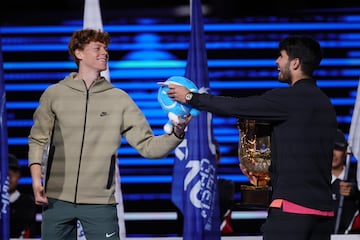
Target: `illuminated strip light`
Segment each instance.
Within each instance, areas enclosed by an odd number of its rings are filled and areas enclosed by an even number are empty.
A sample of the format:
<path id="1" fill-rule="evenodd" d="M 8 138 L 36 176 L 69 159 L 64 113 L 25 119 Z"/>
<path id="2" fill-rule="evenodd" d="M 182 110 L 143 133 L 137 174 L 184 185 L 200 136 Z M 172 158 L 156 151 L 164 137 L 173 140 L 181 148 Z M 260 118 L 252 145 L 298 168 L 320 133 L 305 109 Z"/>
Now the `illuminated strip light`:
<path id="1" fill-rule="evenodd" d="M 76 64 L 71 62 L 66 61 L 46 62 L 35 62 L 31 61 L 33 62 L 4 62 L 4 70 L 19 70 L 32 69 L 30 70 L 39 69 L 72 69 L 76 68 Z"/>
<path id="2" fill-rule="evenodd" d="M 137 194 L 131 193 L 133 194 L 125 194 L 127 195 L 123 198 L 126 200 L 140 200 L 138 199 L 145 200 L 159 200 L 157 199 L 170 200 L 171 198 L 171 194 L 167 193 L 141 193 Z"/>
<path id="3" fill-rule="evenodd" d="M 177 213 L 175 212 L 126 212 L 125 215 L 125 220 L 130 221 L 137 221 L 141 220 L 143 221 L 150 220 L 148 221 L 157 220 L 177 220 L 178 218 Z M 124 196 L 126 195 L 125 193 Z"/>
<path id="4" fill-rule="evenodd" d="M 138 70 L 140 69 L 118 70 L 112 70 L 110 75 L 112 79 L 116 78 L 123 79 L 137 79 L 135 78 L 143 79 L 156 78 L 160 80 L 166 80 L 170 76 L 178 75 L 183 76 L 184 74 L 184 69 L 178 68 L 174 69 L 168 68 L 162 69 L 144 69 Z M 4 77 L 6 81 L 11 80 L 42 80 L 57 79 L 61 80 L 66 76 L 62 74 L 60 78 L 58 73 L 48 73 L 41 73 L 43 74 L 35 73 L 5 73 Z"/>
<path id="5" fill-rule="evenodd" d="M 135 98 L 135 101 L 140 108 L 144 108 L 142 110 L 145 115 L 153 116 L 152 117 L 152 118 L 156 117 L 156 118 L 160 117 L 160 118 L 164 116 L 164 112 L 159 109 L 159 105 L 157 101 L 155 99 L 152 101 L 147 102 L 149 103 L 141 102 L 137 102 Z M 34 109 L 38 106 L 38 102 L 10 102 L 10 101 L 6 103 L 6 108 L 9 109 Z M 333 104 L 336 105 L 346 106 L 349 105 L 354 105 L 355 101 L 355 99 L 351 97 L 349 98 L 330 98 Z M 339 85 L 338 83 L 337 87 L 341 87 L 340 83 Z M 257 85 L 258 89 L 260 85 Z M 148 109 L 147 110 L 148 107 L 153 107 Z M 263 87 L 262 84 L 261 87 Z M 249 88 L 251 87 L 246 87 Z"/>
<path id="6" fill-rule="evenodd" d="M 112 78 L 130 80 L 140 79 L 143 80 L 151 79 L 151 81 L 155 78 L 159 81 L 164 81 L 170 76 L 178 75 L 181 76 L 185 73 L 183 69 L 164 69 L 150 70 L 142 69 L 141 71 L 137 70 L 113 70 L 117 73 L 111 74 Z M 246 74 L 248 78 L 258 78 L 263 79 L 266 77 L 272 79 L 270 81 L 277 79 L 277 70 L 258 70 L 248 73 L 241 69 L 218 70 L 214 69 L 209 73 L 211 78 L 215 79 L 224 78 L 226 79 L 231 78 L 238 78 L 238 75 Z M 48 73 L 6 73 L 4 77 L 7 81 L 32 81 L 34 82 L 52 79 L 53 83 L 56 83 L 64 78 L 68 74 Z M 335 77 L 339 78 L 348 77 L 358 77 L 360 69 L 356 68 L 357 69 L 338 69 L 335 71 L 324 70 L 316 72 L 318 77 Z M 145 89 L 144 85 L 132 82 L 114 82 L 115 85 L 125 89 Z M 232 81 L 244 82 L 244 78 L 239 80 L 233 79 Z M 157 87 L 156 82 L 152 82 L 152 87 Z M 43 84 L 44 88 L 48 87 L 50 84 Z M 332 80 L 333 83 L 340 80 Z"/>
<path id="7" fill-rule="evenodd" d="M 238 133 L 234 133 L 233 129 L 228 131 L 229 132 L 224 132 L 222 133 L 223 135 L 216 134 L 216 137 L 219 142 L 237 142 L 238 140 Z M 28 144 L 27 139 L 26 137 L 22 138 L 8 138 L 8 145 L 17 146 L 26 145 Z M 138 152 L 134 149 L 130 147 L 128 148 L 122 146 L 119 151 L 118 155 L 138 155 Z M 345 117 L 339 117 L 338 120 L 339 123 L 347 123 L 351 122 L 351 118 Z M 162 129 L 157 129 L 153 129 L 155 135 L 160 135 L 164 133 Z M 230 152 L 231 149 L 226 150 Z M 127 143 L 123 143 L 124 146 Z"/>
<path id="8" fill-rule="evenodd" d="M 14 120 L 8 119 L 7 122 L 7 127 L 29 127 L 33 125 L 33 120 Z"/>
<path id="9" fill-rule="evenodd" d="M 6 101 L 6 108 L 9 109 L 35 109 L 38 105 L 40 103 L 36 102 L 12 102 L 8 101 L 7 103 Z"/>
<path id="10" fill-rule="evenodd" d="M 7 127 L 31 127 L 33 124 L 33 120 L 30 119 L 26 120 L 10 120 L 8 119 L 7 123 Z M 166 122 L 167 118 L 167 116 L 158 116 L 161 118 L 157 119 L 157 117 L 152 115 L 146 118 L 149 120 L 150 125 L 162 125 Z M 220 133 L 224 133 L 228 131 L 225 127 Z M 217 123 L 213 125 L 222 125 L 221 121 Z M 155 128 L 154 131 L 156 130 Z M 160 109 L 159 111 L 161 111 Z"/>
<path id="11" fill-rule="evenodd" d="M 61 44 L 37 44 L 31 43 L 31 45 L 23 44 L 5 44 L 6 47 L 4 47 L 3 52 L 13 52 L 38 51 L 50 51 L 54 52 L 58 51 L 62 51 L 66 52 L 68 50 L 66 45 L 59 43 Z"/>
<path id="12" fill-rule="evenodd" d="M 8 140 L 8 144 L 12 146 L 27 145 L 28 143 L 28 138 L 26 137 L 9 137 Z M 122 148 L 119 148 L 118 153 L 122 155 L 123 153 L 124 155 L 129 154 L 138 155 L 138 152 L 134 149 L 130 147 L 128 148 L 124 147 L 120 147 Z M 234 142 L 238 141 L 238 136 L 224 136 L 218 138 L 223 140 L 221 141 L 225 141 Z M 158 133 L 157 135 L 162 134 L 163 134 L 161 129 Z M 154 133 L 156 134 L 155 131 L 154 129 Z"/>
<path id="13" fill-rule="evenodd" d="M 30 127 L 33 125 L 33 121 L 29 119 L 30 120 L 8 120 L 7 122 L 7 126 L 10 127 Z M 167 116 L 158 116 L 162 118 L 157 119 L 156 115 L 155 118 L 152 114 L 151 116 L 146 116 L 151 126 L 152 125 L 163 125 L 167 120 Z M 154 129 L 154 133 L 157 134 L 157 133 L 162 134 L 164 133 L 162 132 L 161 132 L 156 129 Z M 220 123 L 216 125 L 223 125 Z M 226 129 L 224 129 L 224 132 L 226 132 Z M 161 131 L 163 131 L 162 129 Z"/>
<path id="14" fill-rule="evenodd" d="M 351 98 L 330 98 L 331 102 L 334 106 L 349 106 L 349 105 L 353 106 L 355 103 L 355 99 Z"/>
<path id="15" fill-rule="evenodd" d="M 176 212 L 126 212 L 125 215 L 125 220 L 134 221 L 144 220 L 142 221 L 151 220 L 176 220 L 178 219 L 177 214 Z M 266 219 L 267 215 L 267 211 L 261 210 L 263 211 L 232 211 L 231 215 L 231 219 L 243 220 L 252 219 Z"/>
<path id="16" fill-rule="evenodd" d="M 236 219 L 240 220 L 249 219 L 266 219 L 268 214 L 268 212 L 266 211 L 232 211 L 231 215 L 231 219 Z"/>
<path id="17" fill-rule="evenodd" d="M 264 89 L 271 88 L 277 88 L 288 87 L 288 85 L 274 80 L 264 81 L 245 81 L 239 80 L 234 82 L 228 81 L 211 81 L 209 86 L 213 89 L 247 89 L 260 88 Z M 350 87 L 356 87 L 358 84 L 358 80 L 317 80 L 317 85 L 322 88 L 329 88 Z"/>
<path id="18" fill-rule="evenodd" d="M 348 30 L 359 30 L 360 28 L 358 24 L 342 22 L 327 22 L 323 23 L 313 22 L 303 22 L 299 23 L 295 22 L 278 24 L 278 22 L 272 23 L 258 22 L 260 23 L 232 23 L 210 24 L 204 24 L 204 31 L 209 32 L 247 31 L 253 32 L 258 31 L 301 31 L 314 31 L 319 30 L 323 31 L 328 30 L 334 31 L 339 30 L 343 31 Z M 128 33 L 139 32 L 189 32 L 191 27 L 187 24 L 151 24 L 147 25 L 131 24 L 125 25 L 104 25 L 104 30 L 108 32 L 124 32 Z M 0 30 L 0 34 L 39 34 L 64 33 L 68 34 L 82 27 L 80 26 L 34 26 L 30 27 L 26 26 L 3 26 Z"/>
<path id="19" fill-rule="evenodd" d="M 244 41 L 232 40 L 225 41 L 226 40 L 218 42 L 219 41 L 210 42 L 206 43 L 206 49 L 209 50 L 216 49 L 214 50 L 224 49 L 222 50 L 245 49 L 259 49 L 257 48 L 266 49 L 277 49 L 279 45 L 279 41 L 262 41 L 248 40 Z M 157 44 L 140 43 L 136 44 L 130 43 L 122 43 L 118 44 L 112 44 L 109 48 L 110 52 L 115 50 L 119 51 L 140 50 L 145 49 L 154 48 L 158 50 L 185 50 L 189 47 L 189 43 L 162 43 L 161 45 Z M 353 40 L 320 40 L 322 48 L 358 48 L 360 45 L 359 41 Z M 11 48 L 17 51 L 14 46 Z M 26 46 L 21 47 L 26 49 Z M 30 48 L 33 44 L 29 46 Z"/>
<path id="20" fill-rule="evenodd" d="M 360 51 L 348 51 L 347 53 L 348 57 L 358 57 L 356 58 L 360 57 Z"/>
<path id="21" fill-rule="evenodd" d="M 356 98 L 357 96 L 357 92 L 355 89 L 353 92 L 352 90 L 349 94 L 349 96 Z"/>
<path id="22" fill-rule="evenodd" d="M 351 123 L 352 117 L 350 116 L 337 116 L 337 121 L 340 123 Z"/>
<path id="23" fill-rule="evenodd" d="M 28 160 L 22 159 L 18 159 L 18 161 L 19 165 L 23 167 L 27 167 L 28 165 Z"/>
<path id="24" fill-rule="evenodd" d="M 339 33 L 339 38 L 336 39 L 338 39 L 347 41 L 348 40 L 359 40 L 360 38 L 360 33 Z"/>
<path id="25" fill-rule="evenodd" d="M 28 138 L 26 137 L 11 137 L 9 138 L 8 139 L 8 145 L 11 146 L 18 146 L 27 145 L 28 143 Z M 123 146 L 118 149 L 118 154 L 121 155 L 139 155 L 139 154 L 134 148 L 130 147 Z M 222 142 L 238 142 L 239 140 L 239 136 L 236 134 L 232 135 L 222 136 L 217 136 L 217 139 Z M 159 131 L 157 135 L 162 134 L 162 130 L 157 130 Z"/>
<path id="26" fill-rule="evenodd" d="M 125 167 L 134 166 L 173 166 L 174 161 L 174 157 L 165 157 L 167 158 L 153 160 L 141 158 L 137 159 L 131 158 L 122 157 L 120 156 L 117 161 L 119 166 Z M 239 160 L 237 156 L 233 157 L 227 157 L 223 156 L 221 159 L 221 165 L 237 164 Z M 28 160 L 26 159 L 19 159 L 19 165 L 22 167 L 27 167 L 28 165 Z M 222 152 L 224 151 L 223 149 Z"/>
<path id="27" fill-rule="evenodd" d="M 119 71 L 116 69 L 120 69 L 122 71 L 134 68 L 137 72 L 139 68 L 158 72 L 160 68 L 166 68 L 171 69 L 184 68 L 186 64 L 186 61 L 180 60 L 138 60 L 134 61 L 130 60 L 122 60 L 120 61 L 109 61 L 109 67 L 114 71 Z M 212 68 L 219 68 L 223 67 L 227 68 L 232 67 L 272 67 L 276 65 L 274 59 L 226 59 L 220 59 L 216 60 L 208 60 L 208 66 Z M 57 62 L 4 62 L 4 70 L 9 71 L 7 70 L 42 69 L 74 69 L 76 66 L 72 63 L 65 61 L 61 61 Z M 360 66 L 360 58 L 330 58 L 322 60 L 321 64 L 323 67 L 328 66 Z"/>
<path id="28" fill-rule="evenodd" d="M 142 69 L 141 71 L 132 69 L 114 70 L 116 73 L 110 75 L 119 79 L 123 79 L 127 80 L 132 79 L 139 79 L 143 80 L 156 78 L 160 80 L 164 80 L 171 76 L 184 74 L 184 70 L 179 68 L 175 69 L 168 69 Z M 271 77 L 271 79 L 277 78 L 277 71 L 271 66 L 266 66 L 270 69 L 247 72 L 242 69 L 233 69 L 229 70 L 215 69 L 210 72 L 210 77 L 215 79 L 225 77 L 225 78 L 238 77 L 238 74 L 245 74 L 249 77 L 258 78 Z M 50 73 L 52 72 L 44 73 L 34 73 L 5 73 L 4 78 L 8 81 L 27 80 L 36 81 L 40 81 L 52 79 L 55 83 L 64 78 L 69 73 Z M 329 70 L 321 70 L 317 71 L 317 76 L 331 77 L 347 77 L 345 76 L 353 77 L 358 76 L 359 70 L 358 68 L 354 68 L 350 69 L 337 69 L 333 71 Z M 132 85 L 135 89 L 143 87 L 136 87 L 136 83 L 122 82 L 121 84 L 127 88 Z"/>
<path id="29" fill-rule="evenodd" d="M 216 49 L 224 49 L 222 50 L 231 49 L 278 49 L 278 41 L 261 41 L 257 42 L 255 41 L 251 42 L 247 41 L 226 41 L 224 42 L 219 42 L 207 43 L 205 47 L 209 50 Z M 152 44 L 146 43 L 140 43 L 136 44 L 128 43 L 129 44 L 124 43 L 122 44 L 112 44 L 109 48 L 110 51 L 123 51 L 138 50 L 140 51 L 145 49 L 152 48 L 159 50 L 186 50 L 188 47 L 188 43 L 164 43 L 160 45 L 156 43 Z M 29 52 L 38 51 L 36 52 L 45 51 L 61 51 L 67 52 L 67 47 L 63 43 L 55 44 L 44 44 L 46 43 L 37 44 L 31 43 L 33 44 L 5 44 L 3 47 L 3 52 Z M 321 44 L 323 48 L 356 48 L 360 46 L 360 44 L 357 40 L 351 41 L 330 41 L 324 40 Z"/>
<path id="30" fill-rule="evenodd" d="M 174 157 L 168 157 L 166 158 L 153 160 L 149 159 L 140 158 L 136 159 L 132 158 L 127 158 L 119 156 L 118 161 L 117 161 L 119 166 L 125 167 L 134 166 L 173 166 L 174 161 Z M 222 157 L 221 160 L 221 165 L 236 164 L 237 164 L 239 160 L 237 156 L 233 157 Z M 23 167 L 27 167 L 28 165 L 28 160 L 24 159 L 19 159 L 19 165 Z"/>
<path id="31" fill-rule="evenodd" d="M 21 137 L 15 138 L 17 137 L 10 137 L 12 138 L 8 138 L 8 145 L 11 146 L 23 146 L 28 144 L 28 140 L 27 137 Z M 118 152 L 117 152 L 119 156 L 124 156 L 129 155 L 138 156 L 139 154 L 134 148 L 130 147 L 123 146 L 118 149 Z M 239 137 L 237 133 L 233 133 L 229 132 L 229 135 L 223 136 L 217 136 L 217 140 L 218 140 L 222 142 L 234 142 L 232 143 L 238 142 Z M 343 120 L 339 122 L 343 122 L 345 123 L 349 122 L 349 119 L 344 118 L 340 118 L 339 120 Z M 157 136 L 158 135 L 162 134 L 162 130 L 158 130 L 158 133 L 155 133 L 155 129 L 154 132 Z M 133 158 L 134 164 L 135 164 L 136 159 Z M 154 161 L 150 159 L 149 159 L 149 161 Z"/>
<path id="32" fill-rule="evenodd" d="M 260 88 L 265 89 L 279 87 L 287 87 L 287 85 L 274 80 L 262 81 L 251 81 L 236 80 L 232 81 L 211 81 L 209 86 L 213 89 L 241 89 Z M 40 84 L 34 83 L 32 84 L 5 84 L 5 91 L 43 91 L 52 84 Z M 317 83 L 319 87 L 324 88 L 352 87 L 356 87 L 358 84 L 358 80 L 318 80 Z M 128 90 L 135 90 L 144 89 L 149 90 L 155 83 L 142 84 L 134 83 L 116 83 L 115 81 L 114 85 L 118 88 Z M 172 76 L 171 74 L 167 76 Z"/>
<path id="33" fill-rule="evenodd" d="M 49 78 L 51 78 L 54 83 L 56 83 L 63 79 L 63 78 L 69 74 L 68 70 L 66 73 L 55 73 L 51 72 L 45 73 L 6 73 L 4 74 L 4 78 L 8 81 L 24 80 L 41 81 L 45 80 L 49 81 Z"/>
<path id="34" fill-rule="evenodd" d="M 224 125 L 228 124 L 233 125 L 235 126 L 236 122 L 235 121 L 231 122 L 227 121 L 226 122 L 227 118 L 218 118 L 217 120 L 213 119 L 214 133 L 217 135 L 226 135 L 232 132 L 234 132 L 234 129 L 230 127 L 225 127 Z M 7 123 L 7 127 L 30 127 L 34 124 L 32 119 L 24 120 L 18 120 L 8 119 Z M 151 126 L 158 125 L 162 125 L 167 121 L 167 117 L 165 116 L 162 117 L 158 119 L 151 116 L 147 117 L 147 118 Z M 153 129 L 155 135 L 159 134 L 163 134 L 163 130 L 157 129 Z M 218 126 L 219 126 L 219 128 L 215 128 Z"/>
<path id="35" fill-rule="evenodd" d="M 114 69 L 120 69 L 125 68 L 123 69 L 136 68 L 150 68 L 148 69 L 157 68 L 182 68 L 186 66 L 186 62 L 182 60 L 138 60 L 134 61 L 130 60 L 123 60 L 119 61 L 109 61 L 109 68 Z M 55 62 L 4 62 L 4 70 L 17 70 L 32 69 L 30 70 L 37 69 L 72 69 L 76 68 L 76 65 L 67 61 L 57 61 Z"/>
<path id="36" fill-rule="evenodd" d="M 156 166 L 158 165 L 162 166 L 166 165 L 170 165 L 172 166 L 174 161 L 174 157 L 169 157 L 162 159 L 153 160 L 141 158 L 133 160 L 135 159 L 133 158 L 124 158 L 120 156 L 119 157 L 118 162 L 119 166 L 143 166 L 152 165 Z"/>
<path id="37" fill-rule="evenodd" d="M 139 158 L 139 159 L 130 158 L 126 158 L 119 156 L 118 162 L 119 166 L 125 166 L 123 167 L 134 166 L 143 166 L 152 165 L 156 166 L 159 165 L 161 166 L 168 165 L 172 166 L 174 162 L 174 157 L 166 157 L 168 158 L 154 160 L 148 159 Z M 239 160 L 237 156 L 233 157 L 227 157 L 223 156 L 221 159 L 221 165 L 233 164 L 237 164 Z M 225 150 L 221 151 L 225 153 Z"/>
<path id="38" fill-rule="evenodd" d="M 5 90 L 8 91 L 16 91 L 14 92 L 24 91 L 28 92 L 29 91 L 43 91 L 51 85 L 53 83 L 43 84 L 33 83 L 31 84 L 5 84 Z"/>
<path id="39" fill-rule="evenodd" d="M 119 166 L 141 166 L 152 165 L 156 166 L 158 165 L 162 166 L 166 165 L 170 165 L 172 166 L 174 161 L 174 157 L 168 157 L 166 158 L 153 160 L 141 158 L 137 159 L 131 158 L 125 158 L 120 156 L 117 161 Z M 28 166 L 28 160 L 22 159 L 21 161 L 19 158 L 19 165 L 24 167 Z"/>
<path id="40" fill-rule="evenodd" d="M 6 103 L 6 107 L 9 109 L 33 109 L 37 107 L 39 103 L 37 102 L 39 101 L 31 102 L 22 102 L 24 101 L 14 102 L 10 101 Z M 136 98 L 132 98 L 135 100 L 137 105 L 145 111 L 146 111 L 147 108 L 150 108 L 152 111 L 155 107 L 155 109 L 160 109 L 160 105 L 156 99 L 156 97 L 152 98 L 149 98 L 148 101 L 141 101 Z M 160 117 L 163 115 L 158 115 L 158 114 L 163 111 L 159 111 L 159 113 L 153 114 L 151 111 L 151 116 L 154 117 Z M 155 99 L 153 101 L 149 100 L 151 99 Z"/>
<path id="41" fill-rule="evenodd" d="M 162 221 L 166 220 L 171 221 L 178 221 L 178 213 L 174 212 L 124 212 L 124 219 L 127 221 L 153 221 L 155 220 Z M 241 220 L 262 219 L 267 219 L 267 211 L 261 210 L 259 211 L 232 211 L 231 216 L 231 220 Z M 140 238 L 144 240 L 149 239 L 155 240 L 157 239 L 161 240 L 166 239 L 180 240 L 183 238 Z M 42 214 L 37 212 L 36 217 L 36 221 L 41 223 L 42 219 Z M 230 237 L 229 240 L 234 239 L 242 240 L 242 237 L 238 237 L 234 238 Z M 228 239 L 223 237 L 220 239 Z M 253 239 L 253 237 L 250 238 Z"/>
<path id="42" fill-rule="evenodd" d="M 23 138 L 19 137 L 18 138 L 14 137 L 9 137 L 8 140 L 8 145 L 27 145 L 28 143 L 28 138 L 26 137 L 21 137 Z"/>
<path id="43" fill-rule="evenodd" d="M 144 46 L 143 42 L 146 42 L 146 49 L 172 48 L 177 49 L 188 46 L 188 42 L 184 38 L 172 39 L 170 40 L 161 34 L 153 32 L 148 35 L 143 36 L 134 43 L 132 34 L 117 36 L 116 35 L 112 36 L 113 43 L 111 45 L 109 49 L 111 50 L 119 48 L 120 49 L 125 49 L 132 50 Z M 31 35 L 27 36 L 9 35 L 10 36 L 4 35 L 2 39 L 3 46 L 9 46 L 12 48 L 18 44 L 20 48 L 23 45 L 38 45 L 40 46 L 39 51 L 47 49 L 47 46 L 52 46 L 55 51 L 63 50 L 68 51 L 66 46 L 69 40 L 68 36 L 64 37 L 58 36 L 41 36 L 37 37 Z M 251 35 L 245 39 L 236 33 L 226 37 L 226 41 L 221 41 L 216 34 L 210 34 L 207 38 L 207 48 L 214 48 L 216 43 L 223 44 L 228 44 L 244 43 L 246 44 L 255 42 L 260 44 L 260 47 L 264 42 L 265 46 L 269 45 L 269 41 L 263 41 Z M 338 40 L 355 40 L 360 38 L 358 33 L 353 32 L 351 33 L 336 32 L 336 38 L 319 35 L 319 38 L 327 42 L 335 42 Z M 273 46 L 276 46 L 276 41 L 271 41 Z M 159 38 L 155 40 L 152 36 L 157 35 Z M 128 41 L 124 42 L 124 37 L 127 37 Z M 44 44 L 45 48 L 40 45 Z"/>
<path id="44" fill-rule="evenodd" d="M 350 22 L 360 22 L 360 15 L 346 15 L 342 17 L 343 21 Z M 343 9 L 339 9 L 343 12 L 345 10 Z M 350 11 L 353 10 L 351 7 Z"/>
<path id="45" fill-rule="evenodd" d="M 138 184 L 136 183 L 144 184 L 165 183 L 171 183 L 172 181 L 172 175 L 154 176 L 134 176 L 122 175 L 121 178 L 121 183 L 124 184 Z M 239 172 L 237 175 L 233 174 L 220 175 L 219 177 L 222 177 L 231 180 L 235 182 L 247 182 L 249 181 L 247 177 Z M 23 177 L 19 179 L 19 184 L 23 184 L 24 185 L 28 184 L 32 184 L 32 180 L 31 177 Z M 137 170 L 135 168 L 134 170 L 134 174 L 136 174 Z"/>
<path id="46" fill-rule="evenodd" d="M 32 102 L 10 102 L 10 101 L 6 103 L 6 108 L 9 109 L 34 109 L 37 107 L 38 107 L 39 102 L 38 101 Z M 146 103 L 144 102 L 140 102 L 139 101 L 138 106 L 142 108 L 148 107 L 159 108 L 159 103 L 154 100 L 155 101 L 150 101 Z M 153 109 L 149 110 L 145 109 L 143 109 L 143 112 L 146 113 L 150 114 L 151 112 L 152 117 L 159 117 L 163 116 L 163 113 L 160 111 L 150 112 L 154 110 Z"/>

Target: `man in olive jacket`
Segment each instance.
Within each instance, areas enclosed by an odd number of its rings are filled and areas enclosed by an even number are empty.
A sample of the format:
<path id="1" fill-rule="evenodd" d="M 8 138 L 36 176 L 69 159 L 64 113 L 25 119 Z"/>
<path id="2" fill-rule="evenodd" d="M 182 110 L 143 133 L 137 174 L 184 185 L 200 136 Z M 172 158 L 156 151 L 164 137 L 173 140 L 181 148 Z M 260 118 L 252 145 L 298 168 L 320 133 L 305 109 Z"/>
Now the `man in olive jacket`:
<path id="1" fill-rule="evenodd" d="M 67 239 L 76 239 L 76 221 L 80 220 L 87 240 L 119 239 L 119 232 L 115 196 L 115 172 L 117 161 L 117 151 L 121 144 L 121 136 L 144 157 L 153 159 L 166 157 L 184 138 L 184 130 L 191 116 L 182 121 L 179 115 L 179 123 L 174 123 L 174 129 L 172 133 L 159 136 L 154 136 L 153 132 L 142 112 L 126 92 L 116 88 L 99 73 L 107 69 L 109 33 L 90 29 L 74 31 L 69 43 L 69 51 L 78 66 L 78 72 L 69 74 L 65 79 L 51 86 L 45 90 L 40 99 L 40 104 L 34 114 L 34 124 L 31 129 L 29 137 L 29 165 L 31 173 L 33 190 L 36 204 L 44 205 L 42 224 L 42 240 Z M 46 172 L 41 172 L 43 153 L 47 142 L 51 142 Z"/>

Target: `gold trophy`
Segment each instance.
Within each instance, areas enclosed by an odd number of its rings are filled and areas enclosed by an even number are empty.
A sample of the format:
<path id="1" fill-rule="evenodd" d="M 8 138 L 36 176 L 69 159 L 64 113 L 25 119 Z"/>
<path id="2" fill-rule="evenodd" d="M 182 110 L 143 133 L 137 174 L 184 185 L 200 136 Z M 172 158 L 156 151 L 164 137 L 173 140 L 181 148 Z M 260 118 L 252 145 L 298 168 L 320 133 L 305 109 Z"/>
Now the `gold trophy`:
<path id="1" fill-rule="evenodd" d="M 256 186 L 252 185 L 241 185 L 242 204 L 248 205 L 267 206 L 269 205 L 270 197 L 270 188 L 268 184 L 270 180 L 269 171 L 268 169 L 271 163 L 271 141 L 270 137 L 271 133 L 271 127 L 269 123 L 248 119 L 238 119 L 239 139 L 239 144 L 238 153 L 239 161 L 245 168 L 256 176 L 258 180 Z"/>

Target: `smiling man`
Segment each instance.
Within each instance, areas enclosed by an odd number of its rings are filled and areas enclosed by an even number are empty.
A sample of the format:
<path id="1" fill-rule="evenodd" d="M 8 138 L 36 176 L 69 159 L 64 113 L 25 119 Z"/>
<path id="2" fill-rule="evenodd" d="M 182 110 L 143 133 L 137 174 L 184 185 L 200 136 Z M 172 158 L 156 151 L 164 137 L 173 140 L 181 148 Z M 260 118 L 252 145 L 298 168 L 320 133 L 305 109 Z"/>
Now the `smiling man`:
<path id="1" fill-rule="evenodd" d="M 81 222 L 87 240 L 119 240 L 119 230 L 115 196 L 117 151 L 121 144 L 122 137 L 144 157 L 151 159 L 163 158 L 173 151 L 182 141 L 184 137 L 184 131 L 191 117 L 179 118 L 170 134 L 155 136 L 144 115 L 129 95 L 125 91 L 115 88 L 108 80 L 101 76 L 101 72 L 106 70 L 109 57 L 108 48 L 110 37 L 107 32 L 91 29 L 83 29 L 73 33 L 68 45 L 69 52 L 78 67 L 78 72 L 71 73 L 58 83 L 52 85 L 45 90 L 40 99 L 40 104 L 34 114 L 34 124 L 31 129 L 29 137 L 29 163 L 32 179 L 32 185 L 36 204 L 43 205 L 41 236 L 42 240 L 67 239 L 76 239 L 77 233 L 77 219 Z M 46 172 L 42 171 L 42 163 L 44 148 L 50 142 L 50 149 L 47 163 Z"/>

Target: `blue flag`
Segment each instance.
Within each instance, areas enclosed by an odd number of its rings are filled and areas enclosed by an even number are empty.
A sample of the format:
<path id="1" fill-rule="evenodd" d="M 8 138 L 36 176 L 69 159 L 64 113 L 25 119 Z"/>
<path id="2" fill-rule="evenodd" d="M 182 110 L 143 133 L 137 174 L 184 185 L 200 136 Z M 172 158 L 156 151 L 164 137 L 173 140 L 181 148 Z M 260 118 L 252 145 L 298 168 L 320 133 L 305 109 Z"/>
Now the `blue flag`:
<path id="1" fill-rule="evenodd" d="M 183 240 L 216 240 L 220 239 L 220 227 L 219 204 L 217 177 L 216 157 L 215 146 L 213 142 L 212 119 L 211 113 L 202 112 L 191 120 L 188 126 L 186 137 L 175 151 L 175 158 L 173 175 L 172 194 L 172 200 L 181 212 L 183 216 Z M 185 76 L 194 82 L 199 89 L 199 92 L 206 92 L 209 88 L 208 70 L 205 40 L 204 35 L 202 13 L 200 0 L 191 0 L 191 24 L 190 43 Z"/>
<path id="2" fill-rule="evenodd" d="M 0 233 L 1 235 L 1 239 L 9 239 L 9 190 L 8 167 L 8 146 L 7 141 L 8 143 L 7 130 L 7 118 L 5 86 L 5 82 L 3 76 L 3 62 L 2 53 L 1 34 L 0 37 L 0 89 L 1 103 L 0 107 L 1 111 L 0 128 L 0 167 L 1 201 L 1 220 L 0 218 L 1 225 L 1 229 Z"/>

